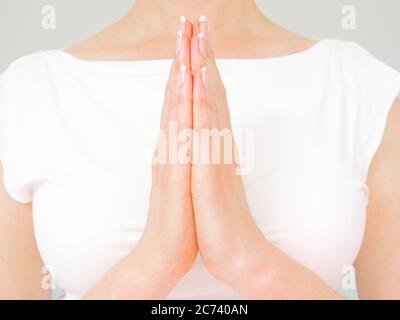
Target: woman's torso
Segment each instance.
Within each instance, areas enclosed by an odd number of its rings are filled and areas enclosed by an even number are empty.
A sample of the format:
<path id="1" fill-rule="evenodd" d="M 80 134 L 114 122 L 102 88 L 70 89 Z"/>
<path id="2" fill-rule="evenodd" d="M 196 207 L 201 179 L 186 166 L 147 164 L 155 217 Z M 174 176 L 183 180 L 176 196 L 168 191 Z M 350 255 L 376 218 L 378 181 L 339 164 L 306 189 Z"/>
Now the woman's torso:
<path id="1" fill-rule="evenodd" d="M 25 58 L 32 86 L 21 93 L 20 101 L 23 117 L 17 119 L 20 132 L 25 133 L 14 146 L 8 143 L 9 161 L 4 161 L 6 185 L 11 195 L 23 202 L 33 201 L 33 219 L 38 248 L 45 264 L 53 274 L 59 286 L 66 290 L 68 298 L 78 298 L 94 285 L 114 265 L 134 248 L 145 226 L 151 185 L 151 159 L 157 139 L 164 92 L 171 60 L 119 62 L 90 62 L 77 59 L 63 51 L 49 51 Z M 353 54 L 361 49 L 341 41 L 325 40 L 304 52 L 281 58 L 253 60 L 217 60 L 227 92 L 232 122 L 238 145 L 246 160 L 243 180 L 252 214 L 267 238 L 294 259 L 313 271 L 335 289 L 339 285 L 343 270 L 354 262 L 363 238 L 368 192 L 365 182 L 369 164 L 379 138 L 380 122 L 372 123 L 368 104 L 360 90 L 359 75 L 352 64 Z M 212 278 L 198 258 L 191 271 L 182 279 L 169 298 L 238 298 L 234 292 Z M 8 136 L 11 141 L 14 130 L 10 127 Z"/>

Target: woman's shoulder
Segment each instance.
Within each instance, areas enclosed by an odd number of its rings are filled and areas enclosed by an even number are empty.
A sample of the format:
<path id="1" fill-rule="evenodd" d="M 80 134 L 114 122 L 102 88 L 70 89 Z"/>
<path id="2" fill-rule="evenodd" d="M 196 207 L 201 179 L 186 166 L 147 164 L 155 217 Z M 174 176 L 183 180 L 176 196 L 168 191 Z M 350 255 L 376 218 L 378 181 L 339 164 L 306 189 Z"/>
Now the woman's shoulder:
<path id="1" fill-rule="evenodd" d="M 3 118 L 9 119 L 11 115 L 24 114 L 28 114 L 34 110 L 37 112 L 41 103 L 41 94 L 51 80 L 51 73 L 48 68 L 47 58 L 56 53 L 51 51 L 43 51 L 36 53 L 25 55 L 17 59 L 8 66 L 0 75 L 0 113 Z"/>
<path id="2" fill-rule="evenodd" d="M 324 42 L 329 49 L 330 54 L 336 58 L 336 61 L 340 62 L 345 65 L 353 66 L 353 68 L 361 67 L 362 68 L 370 66 L 385 66 L 392 69 L 395 71 L 393 67 L 391 67 L 367 47 L 362 45 L 357 42 L 353 41 L 336 39 L 325 39 L 321 41 Z"/>
<path id="3" fill-rule="evenodd" d="M 371 59 L 375 58 L 373 54 L 364 46 L 354 41 L 348 40 L 336 39 L 331 38 L 327 38 L 320 40 L 320 44 L 327 50 L 322 52 L 326 57 L 332 58 L 333 56 L 335 62 L 339 62 L 345 64 L 347 63 L 358 64 L 358 62 L 362 62 L 366 59 Z"/>
<path id="4" fill-rule="evenodd" d="M 46 56 L 54 54 L 54 53 L 59 50 L 42 50 L 44 51 L 39 51 L 32 53 L 26 54 L 19 57 L 12 61 L 5 70 L 6 74 L 9 70 L 15 71 L 19 70 L 19 71 L 23 70 L 27 68 L 30 69 L 35 66 L 39 64 L 43 63 Z"/>
<path id="5" fill-rule="evenodd" d="M 48 51 L 41 51 L 21 56 L 9 64 L 4 71 L 0 73 L 0 87 L 17 83 L 25 83 L 28 81 L 37 81 L 46 71 L 47 62 L 49 57 L 59 54 L 59 50 L 50 50 Z"/>
<path id="6" fill-rule="evenodd" d="M 365 47 L 355 42 L 342 40 L 326 39 L 324 41 L 327 49 L 324 53 L 324 58 L 328 59 L 331 66 L 335 73 L 339 72 L 343 81 L 359 87 L 359 89 L 371 95 L 379 91 L 386 91 L 389 87 L 394 93 L 400 85 L 400 72 Z"/>

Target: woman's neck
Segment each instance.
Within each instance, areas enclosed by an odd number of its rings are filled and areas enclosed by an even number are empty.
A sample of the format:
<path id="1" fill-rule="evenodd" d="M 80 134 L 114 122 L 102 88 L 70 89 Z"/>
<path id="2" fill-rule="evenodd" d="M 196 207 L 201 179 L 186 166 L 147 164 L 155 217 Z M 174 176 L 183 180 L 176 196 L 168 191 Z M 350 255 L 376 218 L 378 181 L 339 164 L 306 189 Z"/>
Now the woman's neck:
<path id="1" fill-rule="evenodd" d="M 125 18 L 125 23 L 140 26 L 142 31 L 147 34 L 142 36 L 149 38 L 160 37 L 175 36 L 180 16 L 184 16 L 192 21 L 203 15 L 207 16 L 210 30 L 216 35 L 248 33 L 250 27 L 255 27 L 261 23 L 265 24 L 267 20 L 260 12 L 253 0 L 136 0 L 136 3 Z"/>
<path id="2" fill-rule="evenodd" d="M 110 27 L 68 50 L 72 54 L 83 59 L 96 60 L 136 60 L 159 59 L 173 56 L 175 49 L 176 34 L 178 29 L 180 16 L 184 16 L 193 21 L 203 15 L 207 15 L 210 33 L 209 38 L 217 57 L 247 57 L 251 58 L 280 56 L 303 50 L 313 44 L 309 41 L 285 30 L 268 20 L 258 9 L 254 0 L 136 0 L 135 4 L 126 16 Z"/>

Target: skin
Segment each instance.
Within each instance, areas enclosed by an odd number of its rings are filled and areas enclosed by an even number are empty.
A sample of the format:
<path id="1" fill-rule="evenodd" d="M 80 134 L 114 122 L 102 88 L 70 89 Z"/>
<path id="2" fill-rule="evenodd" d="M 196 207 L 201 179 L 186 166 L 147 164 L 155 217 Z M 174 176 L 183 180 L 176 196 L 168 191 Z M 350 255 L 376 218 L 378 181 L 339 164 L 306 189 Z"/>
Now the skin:
<path id="1" fill-rule="evenodd" d="M 144 232 L 138 245 L 128 257 L 108 273 L 84 298 L 91 299 L 164 299 L 183 275 L 190 269 L 198 252 L 192 204 L 190 192 L 191 178 L 191 170 L 190 161 L 187 165 L 177 164 L 161 164 L 154 162 L 152 169 L 152 187 L 150 199 L 150 207 Z M 168 135 L 169 120 L 177 121 L 179 131 L 192 128 L 192 110 L 191 106 L 192 94 L 192 78 L 188 68 L 182 76 L 181 65 L 190 66 L 190 44 L 192 33 L 192 26 L 188 21 L 180 26 L 180 30 L 184 33 L 181 45 L 181 49 L 176 55 L 170 73 L 170 77 L 165 92 L 165 102 L 161 118 L 160 129 Z"/>
<path id="2" fill-rule="evenodd" d="M 180 279 L 190 268 L 198 251 L 208 270 L 219 280 L 232 287 L 245 298 L 266 299 L 342 299 L 339 295 L 309 270 L 296 263 L 266 239 L 251 216 L 240 176 L 235 175 L 235 165 L 205 165 L 195 164 L 165 165 L 153 164 L 153 181 L 147 225 L 138 246 L 124 259 L 112 268 L 84 297 L 88 299 L 161 299 L 166 297 Z M 192 128 L 196 131 L 204 128 L 231 129 L 226 93 L 213 56 L 244 58 L 275 57 L 305 50 L 316 43 L 288 32 L 270 22 L 259 13 L 252 1 L 237 0 L 201 1 L 138 0 L 134 8 L 119 23 L 68 51 L 76 57 L 87 60 L 131 60 L 154 59 L 175 56 L 166 90 L 165 101 L 160 127 L 166 133 L 168 120 L 177 121 L 179 129 Z M 400 146 L 397 141 L 400 134 L 400 102 L 396 100 L 390 114 L 382 143 L 374 159 L 369 172 L 370 203 L 367 214 L 367 228 L 364 241 L 356 263 L 359 294 L 361 298 L 380 298 L 400 299 L 400 252 L 397 245 L 400 241 Z M 11 199 L 5 190 L 0 189 L 0 298 L 49 298 L 49 293 L 41 288 L 41 261 L 35 244 L 32 227 L 32 209 L 30 205 L 22 205 Z M 193 26 L 188 22 L 177 27 L 185 33 L 180 50 L 175 54 L 177 21 L 182 12 L 194 21 L 199 14 L 208 14 L 209 27 L 197 21 Z M 214 30 L 200 40 L 197 33 Z M 187 69 L 182 79 L 181 65 L 186 65 Z M 207 72 L 201 71 L 205 65 Z M 159 10 L 152 9 L 155 4 Z"/>

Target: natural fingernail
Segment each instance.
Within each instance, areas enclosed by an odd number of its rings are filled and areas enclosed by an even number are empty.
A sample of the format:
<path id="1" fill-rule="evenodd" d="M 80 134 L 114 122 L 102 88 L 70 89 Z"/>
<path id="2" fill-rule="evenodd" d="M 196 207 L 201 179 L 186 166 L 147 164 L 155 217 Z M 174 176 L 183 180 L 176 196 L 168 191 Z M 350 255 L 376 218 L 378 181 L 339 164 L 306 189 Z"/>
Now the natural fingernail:
<path id="1" fill-rule="evenodd" d="M 205 87 L 207 80 L 207 66 L 206 68 L 205 66 L 201 68 L 201 76 L 203 84 Z"/>
<path id="2" fill-rule="evenodd" d="M 199 47 L 201 54 L 205 55 L 205 34 L 203 32 L 199 32 L 197 36 L 199 40 Z"/>
<path id="3" fill-rule="evenodd" d="M 186 32 L 186 22 L 187 20 L 185 16 L 181 16 L 180 19 L 180 29 L 183 33 L 184 35 Z"/>
<path id="4" fill-rule="evenodd" d="M 176 49 L 176 53 L 179 53 L 182 47 L 183 43 L 183 33 L 180 29 L 177 34 L 177 40 Z"/>
<path id="5" fill-rule="evenodd" d="M 186 73 L 187 69 L 186 65 L 181 65 L 180 68 L 180 84 L 183 84 L 185 81 L 186 77 Z"/>
<path id="6" fill-rule="evenodd" d="M 208 30 L 208 20 L 206 15 L 202 15 L 199 19 L 199 27 L 200 31 L 206 33 Z"/>

